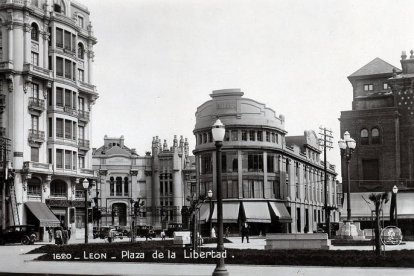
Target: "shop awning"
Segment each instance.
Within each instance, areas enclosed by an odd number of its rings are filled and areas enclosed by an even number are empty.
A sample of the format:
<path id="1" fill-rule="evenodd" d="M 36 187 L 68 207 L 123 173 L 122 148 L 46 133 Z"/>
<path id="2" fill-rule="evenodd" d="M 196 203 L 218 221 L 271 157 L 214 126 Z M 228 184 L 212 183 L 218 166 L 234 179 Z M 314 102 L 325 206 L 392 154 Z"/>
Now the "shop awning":
<path id="1" fill-rule="evenodd" d="M 271 223 L 271 217 L 269 212 L 269 208 L 267 202 L 255 202 L 243 201 L 242 203 L 246 222 L 265 223 Z"/>
<path id="2" fill-rule="evenodd" d="M 414 219 L 414 193 L 397 192 L 397 215 L 399 219 Z"/>
<path id="3" fill-rule="evenodd" d="M 200 221 L 201 223 L 205 223 L 209 221 L 210 213 L 210 203 L 205 203 L 201 205 L 200 210 Z M 212 206 L 211 212 L 213 212 L 213 208 Z"/>
<path id="4" fill-rule="evenodd" d="M 236 223 L 238 222 L 239 214 L 239 202 L 223 202 L 223 223 Z M 214 203 L 214 209 L 212 217 L 212 222 L 217 222 L 217 203 Z"/>
<path id="5" fill-rule="evenodd" d="M 375 211 L 375 207 L 373 203 L 369 200 L 369 196 L 373 193 L 371 192 L 366 192 L 362 193 L 351 193 L 350 195 L 351 219 L 356 221 L 367 220 L 371 220 L 372 216 L 376 215 L 370 211 Z M 381 216 L 385 219 L 389 219 L 390 207 L 391 200 L 387 201 L 389 202 L 383 204 L 383 212 Z M 341 219 L 347 219 L 347 195 L 345 192 L 344 197 L 344 201 L 343 206 L 341 212 Z M 391 199 L 391 197 L 388 198 Z M 380 193 L 382 192 L 377 192 Z"/>
<path id="6" fill-rule="evenodd" d="M 284 204 L 285 203 L 279 202 L 269 202 L 270 209 L 276 217 L 278 217 L 279 222 L 288 223 L 292 222 L 292 221 L 291 217 Z"/>
<path id="7" fill-rule="evenodd" d="M 26 202 L 25 204 L 26 206 L 30 211 L 39 221 L 41 227 L 56 227 L 60 226 L 60 222 L 45 203 L 39 202 Z"/>

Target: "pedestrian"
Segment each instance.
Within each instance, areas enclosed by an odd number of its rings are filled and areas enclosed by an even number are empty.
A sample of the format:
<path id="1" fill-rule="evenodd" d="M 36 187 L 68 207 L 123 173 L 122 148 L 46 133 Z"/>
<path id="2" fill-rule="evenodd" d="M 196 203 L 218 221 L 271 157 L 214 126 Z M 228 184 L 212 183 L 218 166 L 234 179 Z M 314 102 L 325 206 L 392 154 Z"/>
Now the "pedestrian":
<path id="1" fill-rule="evenodd" d="M 242 226 L 241 232 L 242 238 L 242 244 L 244 241 L 245 236 L 246 238 L 247 243 L 249 243 L 249 225 L 247 223 L 243 223 Z"/>
<path id="2" fill-rule="evenodd" d="M 70 240 L 71 236 L 71 230 L 72 229 L 68 228 L 68 240 Z"/>
<path id="3" fill-rule="evenodd" d="M 165 241 L 165 237 L 166 235 L 164 230 L 162 230 L 160 234 L 160 235 L 163 241 L 164 239 Z"/>
<path id="4" fill-rule="evenodd" d="M 53 238 L 53 232 L 52 228 L 49 227 L 48 230 L 49 242 L 52 242 Z"/>
<path id="5" fill-rule="evenodd" d="M 62 233 L 62 238 L 63 244 L 67 244 L 68 242 L 68 231 L 66 227 L 64 227 Z"/>
<path id="6" fill-rule="evenodd" d="M 230 233 L 229 228 L 227 225 L 225 232 L 225 238 L 228 238 Z"/>
<path id="7" fill-rule="evenodd" d="M 114 232 L 111 228 L 108 234 L 108 242 L 111 243 L 112 243 L 114 236 Z"/>
<path id="8" fill-rule="evenodd" d="M 216 238 L 216 232 L 214 227 L 212 227 L 211 230 L 210 237 L 212 238 Z"/>
<path id="9" fill-rule="evenodd" d="M 62 231 L 60 227 L 58 227 L 55 233 L 55 244 L 60 245 L 62 244 Z"/>

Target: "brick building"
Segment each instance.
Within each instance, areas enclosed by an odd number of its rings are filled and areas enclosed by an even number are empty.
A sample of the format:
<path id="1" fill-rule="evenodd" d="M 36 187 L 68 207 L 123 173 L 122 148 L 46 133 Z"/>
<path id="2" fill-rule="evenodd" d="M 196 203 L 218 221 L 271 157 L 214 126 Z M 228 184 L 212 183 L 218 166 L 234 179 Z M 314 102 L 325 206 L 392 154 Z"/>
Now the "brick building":
<path id="1" fill-rule="evenodd" d="M 414 200 L 414 195 L 412 191 L 414 187 L 414 130 L 413 126 L 414 118 L 414 94 L 413 90 L 414 78 L 414 54 L 412 50 L 409 59 L 404 51 L 401 57 L 402 70 L 380 59 L 376 58 L 352 74 L 348 78 L 353 88 L 353 95 L 352 110 L 341 112 L 340 123 L 341 133 L 348 131 L 356 143 L 356 148 L 350 161 L 351 199 L 352 218 L 357 221 L 370 221 L 371 213 L 368 205 L 361 197 L 367 198 L 371 192 L 390 192 L 395 184 L 399 189 L 397 201 L 399 206 L 398 211 L 399 217 L 403 219 L 414 219 L 414 210 L 410 202 Z M 342 176 L 345 193 L 347 188 L 346 162 L 342 160 Z M 384 218 L 389 219 L 390 203 L 384 205 Z M 407 234 L 414 234 L 411 227 L 402 230 Z M 346 210 L 346 200 L 344 200 L 344 210 Z M 346 217 L 346 211 L 341 214 Z"/>

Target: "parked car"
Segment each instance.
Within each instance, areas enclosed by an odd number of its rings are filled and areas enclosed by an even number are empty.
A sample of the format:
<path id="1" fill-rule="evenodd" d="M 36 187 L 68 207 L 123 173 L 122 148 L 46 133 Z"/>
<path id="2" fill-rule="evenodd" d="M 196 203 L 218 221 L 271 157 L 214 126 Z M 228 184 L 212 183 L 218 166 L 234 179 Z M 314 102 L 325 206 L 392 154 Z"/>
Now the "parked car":
<path id="1" fill-rule="evenodd" d="M 35 229 L 35 225 L 18 225 L 14 226 L 9 226 L 5 231 L 0 234 L 0 245 L 4 245 L 6 243 L 21 243 L 25 245 L 29 244 L 33 244 L 34 242 L 38 240 L 38 234 Z"/>
<path id="2" fill-rule="evenodd" d="M 156 236 L 156 235 L 155 231 L 154 231 L 152 226 L 146 225 L 139 225 L 137 226 L 136 227 L 136 234 L 138 237 L 155 238 Z"/>
<path id="3" fill-rule="evenodd" d="M 165 232 L 166 236 L 170 238 L 172 238 L 175 231 L 183 231 L 183 227 L 181 223 L 169 223 L 167 227 L 167 230 Z"/>
<path id="4" fill-rule="evenodd" d="M 114 228 L 111 226 L 101 226 L 99 230 L 96 231 L 96 235 L 94 236 L 101 238 L 101 239 L 105 239 L 109 236 L 109 232 L 112 230 L 113 232 Z"/>

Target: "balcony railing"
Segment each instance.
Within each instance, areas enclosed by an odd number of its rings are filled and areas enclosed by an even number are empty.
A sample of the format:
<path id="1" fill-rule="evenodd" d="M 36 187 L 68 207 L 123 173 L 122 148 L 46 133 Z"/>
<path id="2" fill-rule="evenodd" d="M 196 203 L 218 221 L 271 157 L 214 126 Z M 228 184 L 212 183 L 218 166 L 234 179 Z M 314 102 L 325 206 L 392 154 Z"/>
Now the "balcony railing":
<path id="1" fill-rule="evenodd" d="M 85 148 L 89 149 L 90 141 L 85 139 L 80 139 L 79 137 L 78 142 L 78 144 L 80 148 Z"/>
<path id="2" fill-rule="evenodd" d="M 46 78 L 52 78 L 52 71 L 42 67 L 34 65 L 30 63 L 25 63 L 23 67 L 23 71 L 30 71 L 41 74 L 42 75 Z"/>
<path id="3" fill-rule="evenodd" d="M 29 100 L 29 107 L 30 109 L 34 109 L 43 111 L 45 108 L 45 101 L 42 99 L 37 98 L 33 97 L 30 97 Z"/>
<path id="4" fill-rule="evenodd" d="M 2 94 L 0 94 L 0 110 L 3 110 L 6 106 L 6 95 Z"/>
<path id="5" fill-rule="evenodd" d="M 42 142 L 44 141 L 45 137 L 45 133 L 46 132 L 33 129 L 29 129 L 29 140 L 33 141 Z"/>
<path id="6" fill-rule="evenodd" d="M 76 109 L 73 108 L 68 106 L 65 106 L 64 108 L 64 112 L 70 115 L 77 116 L 77 112 Z"/>
<path id="7" fill-rule="evenodd" d="M 90 169 L 81 168 L 80 170 L 81 174 L 83 174 L 94 175 L 94 171 Z"/>
<path id="8" fill-rule="evenodd" d="M 80 120 L 89 121 L 90 115 L 89 117 L 89 112 L 87 111 L 82 110 L 78 110 L 78 119 Z"/>

